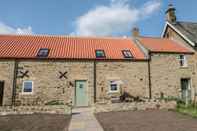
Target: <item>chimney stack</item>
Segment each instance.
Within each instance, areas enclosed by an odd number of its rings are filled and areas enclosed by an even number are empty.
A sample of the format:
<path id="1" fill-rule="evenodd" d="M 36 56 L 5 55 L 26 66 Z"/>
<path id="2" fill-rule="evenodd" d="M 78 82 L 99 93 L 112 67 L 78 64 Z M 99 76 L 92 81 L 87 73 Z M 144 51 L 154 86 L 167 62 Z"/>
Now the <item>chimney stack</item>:
<path id="1" fill-rule="evenodd" d="M 133 37 L 139 37 L 140 36 L 140 32 L 138 27 L 134 27 L 132 30 L 132 33 Z"/>
<path id="2" fill-rule="evenodd" d="M 175 23 L 176 21 L 176 13 L 175 12 L 176 10 L 172 4 L 169 4 L 168 9 L 166 12 L 166 20 L 170 22 Z"/>

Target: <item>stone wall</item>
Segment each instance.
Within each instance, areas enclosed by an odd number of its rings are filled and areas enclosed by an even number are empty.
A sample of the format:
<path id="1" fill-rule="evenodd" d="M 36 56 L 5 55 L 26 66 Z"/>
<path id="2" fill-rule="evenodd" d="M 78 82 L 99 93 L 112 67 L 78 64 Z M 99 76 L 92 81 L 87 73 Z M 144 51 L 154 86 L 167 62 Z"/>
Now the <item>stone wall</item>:
<path id="1" fill-rule="evenodd" d="M 149 84 L 148 77 L 148 69 L 147 62 L 143 61 L 139 61 L 133 62 L 135 61 L 130 62 L 128 61 L 126 62 L 98 62 L 96 67 L 97 73 L 96 72 L 97 80 L 97 102 L 102 103 L 110 102 L 112 97 L 118 97 L 122 94 L 120 94 L 121 91 L 125 91 L 131 95 L 137 97 L 137 96 L 142 97 L 149 97 L 149 89 L 148 82 Z M 110 85 L 110 81 L 112 80 L 116 80 L 120 81 L 120 88 L 121 88 L 119 93 L 110 93 L 109 91 Z"/>
<path id="2" fill-rule="evenodd" d="M 89 105 L 92 105 L 94 102 L 94 89 L 93 85 L 94 79 L 94 71 L 93 62 L 69 62 L 61 61 L 63 62 L 51 61 L 42 62 L 36 61 L 21 61 L 18 66 L 24 71 L 22 72 L 29 71 L 29 77 L 19 78 L 17 80 L 17 86 L 16 105 L 42 105 L 48 102 L 55 100 L 59 100 L 64 102 L 64 104 L 71 102 L 69 101 L 74 101 L 75 92 L 74 87 L 75 80 L 88 80 L 88 91 Z M 98 62 L 96 65 L 97 77 L 97 81 L 96 85 L 97 89 L 97 102 L 101 102 L 104 100 L 110 100 L 110 97 L 115 94 L 109 94 L 109 84 L 110 80 L 118 80 L 122 81 L 121 88 L 122 88 L 132 95 L 137 96 L 144 97 L 148 97 L 148 79 L 147 66 L 147 62 L 128 62 Z M 33 94 L 29 95 L 22 94 L 22 84 L 24 80 L 33 80 L 34 84 Z M 65 72 L 65 71 L 69 72 L 66 75 L 68 79 L 59 79 L 59 71 Z"/>
<path id="3" fill-rule="evenodd" d="M 159 98 L 161 97 L 161 93 L 164 93 L 164 97 L 180 97 L 181 93 L 181 78 L 190 78 L 191 80 L 192 87 L 191 89 L 192 93 L 192 97 L 194 97 L 194 95 L 197 90 L 196 85 L 197 87 L 196 74 L 196 69 L 194 63 L 193 65 L 193 60 L 192 55 L 186 55 L 187 60 L 188 64 L 188 67 L 182 67 L 180 66 L 179 57 L 180 54 L 165 54 L 159 53 L 161 54 L 154 53 L 151 56 L 150 68 L 151 74 L 152 94 L 153 98 Z"/>
<path id="4" fill-rule="evenodd" d="M 50 61 L 29 61 L 25 60 L 27 61 L 20 61 L 18 65 L 19 69 L 23 72 L 28 71 L 28 76 L 26 76 L 22 78 L 17 78 L 16 100 L 16 104 L 17 106 L 22 105 L 44 105 L 49 102 L 58 100 L 59 101 L 63 102 L 65 104 L 70 103 L 72 100 L 74 105 L 75 87 L 75 80 L 87 80 L 88 84 L 87 90 L 89 95 L 88 100 L 89 105 L 91 105 L 93 98 L 93 64 L 89 62 L 82 62 Z M 33 81 L 33 93 L 27 95 L 22 93 L 22 85 L 24 80 L 29 80 Z M 67 72 L 66 74 L 66 78 L 59 78 L 61 74 L 58 72 L 63 72 L 61 73 Z"/>
<path id="5" fill-rule="evenodd" d="M 37 60 L 22 60 L 18 62 L 19 71 L 24 72 L 28 71 L 27 75 L 23 77 L 18 77 L 16 85 L 16 106 L 33 106 L 38 105 L 42 106 L 52 101 L 59 101 L 65 104 L 69 104 L 72 102 L 74 106 L 75 90 L 75 80 L 87 80 L 88 84 L 87 90 L 88 98 L 88 102 L 90 106 L 94 104 L 94 63 L 90 61 L 84 62 L 71 61 L 67 61 Z M 97 103 L 111 103 L 112 99 L 119 98 L 122 92 L 126 92 L 131 95 L 136 97 L 145 98 L 149 97 L 149 86 L 148 65 L 148 61 L 118 61 L 114 62 L 110 61 L 100 61 L 96 63 L 96 99 Z M 164 96 L 173 96 L 177 97 L 180 96 L 180 78 L 191 78 L 192 84 L 192 96 L 197 91 L 196 87 L 197 83 L 196 78 L 196 65 L 192 55 L 187 55 L 188 67 L 184 68 L 180 67 L 179 62 L 179 54 L 152 54 L 151 59 L 151 71 L 152 93 L 153 98 L 159 98 L 161 93 L 164 93 Z M 14 65 L 14 61 L 0 61 L 0 69 L 4 69 L 0 71 L 0 80 L 4 80 L 6 85 L 5 84 L 4 99 L 4 105 L 11 105 L 12 87 Z M 25 80 L 29 80 L 33 81 L 33 94 L 23 94 L 22 91 L 23 83 Z M 120 83 L 120 91 L 116 93 L 109 92 L 110 85 L 110 81 L 114 80 L 118 80 Z M 66 72 L 66 78 L 59 79 L 61 74 L 59 72 Z M 19 76 L 22 74 L 18 74 Z"/>
<path id="6" fill-rule="evenodd" d="M 12 106 L 6 106 L 0 107 L 0 115 L 6 115 L 21 114 L 26 114 L 41 113 L 57 114 L 71 114 L 71 107 L 66 105 L 51 105 L 49 106 L 14 106 L 16 107 Z"/>
<path id="7" fill-rule="evenodd" d="M 10 60 L 0 60 L 0 81 L 4 81 L 4 89 L 3 104 L 4 106 L 9 105 L 13 104 L 12 103 L 12 92 L 13 86 L 14 70 L 14 61 Z"/>
<path id="8" fill-rule="evenodd" d="M 96 113 L 103 112 L 120 111 L 128 111 L 145 110 L 149 110 L 164 109 L 171 110 L 176 109 L 176 105 L 177 105 L 175 101 L 149 101 L 145 102 L 140 102 L 124 103 L 120 103 L 104 104 L 96 104 L 93 109 L 94 112 Z"/>
<path id="9" fill-rule="evenodd" d="M 68 61 L 36 60 L 19 60 L 18 63 L 18 72 L 16 84 L 16 94 L 15 101 L 16 106 L 26 106 L 45 105 L 52 101 L 59 101 L 65 104 L 72 102 L 74 106 L 75 90 L 75 80 L 87 80 L 87 88 L 88 100 L 89 105 L 94 104 L 94 63 L 89 61 L 85 62 Z M 100 61 L 96 63 L 96 72 L 97 76 L 96 81 L 97 102 L 109 102 L 112 96 L 116 95 L 119 96 L 120 92 L 117 94 L 109 93 L 110 80 L 118 80 L 122 81 L 120 88 L 134 96 L 148 97 L 148 79 L 147 62 L 143 61 L 132 61 L 102 62 Z M 5 80 L 4 105 L 11 105 L 12 87 L 12 83 L 14 75 L 14 62 L 5 61 L 0 63 L 0 67 L 1 71 L 0 76 L 1 80 Z M 33 94 L 24 94 L 22 91 L 24 81 L 33 81 Z M 66 72 L 66 78 L 59 78 L 61 74 L 59 72 Z M 23 76 L 24 72 L 28 72 L 27 74 Z M 7 100 L 11 100 L 8 103 Z"/>

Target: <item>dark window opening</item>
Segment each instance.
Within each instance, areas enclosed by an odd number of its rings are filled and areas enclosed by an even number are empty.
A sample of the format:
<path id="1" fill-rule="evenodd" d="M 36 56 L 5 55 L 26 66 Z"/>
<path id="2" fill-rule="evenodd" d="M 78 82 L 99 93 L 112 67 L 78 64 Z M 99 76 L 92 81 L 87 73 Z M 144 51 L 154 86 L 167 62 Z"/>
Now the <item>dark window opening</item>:
<path id="1" fill-rule="evenodd" d="M 104 58 L 105 57 L 105 53 L 104 50 L 96 50 L 96 58 Z"/>
<path id="2" fill-rule="evenodd" d="M 169 33 L 166 33 L 166 38 L 169 38 L 170 37 Z"/>
<path id="3" fill-rule="evenodd" d="M 48 57 L 49 51 L 49 49 L 47 48 L 41 48 L 38 53 L 37 56 L 40 57 Z"/>
<path id="4" fill-rule="evenodd" d="M 122 51 L 124 58 L 133 58 L 133 56 L 131 52 L 129 51 L 131 50 L 124 50 Z"/>
<path id="5" fill-rule="evenodd" d="M 4 90 L 4 81 L 0 81 L 0 106 L 4 105 L 3 104 Z"/>

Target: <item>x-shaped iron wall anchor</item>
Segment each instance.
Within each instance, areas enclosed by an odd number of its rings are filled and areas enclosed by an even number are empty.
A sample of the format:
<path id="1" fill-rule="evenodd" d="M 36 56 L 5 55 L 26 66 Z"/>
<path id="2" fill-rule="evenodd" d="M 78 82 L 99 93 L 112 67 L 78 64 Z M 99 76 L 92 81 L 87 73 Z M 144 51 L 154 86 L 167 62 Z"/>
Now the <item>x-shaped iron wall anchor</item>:
<path id="1" fill-rule="evenodd" d="M 28 73 L 30 72 L 28 71 L 21 71 L 21 69 L 18 73 L 21 75 L 17 76 L 21 78 L 28 77 L 29 77 Z"/>
<path id="2" fill-rule="evenodd" d="M 59 71 L 60 77 L 59 75 L 59 79 L 65 78 L 66 80 L 67 78 L 66 74 L 69 72 L 63 72 Z"/>

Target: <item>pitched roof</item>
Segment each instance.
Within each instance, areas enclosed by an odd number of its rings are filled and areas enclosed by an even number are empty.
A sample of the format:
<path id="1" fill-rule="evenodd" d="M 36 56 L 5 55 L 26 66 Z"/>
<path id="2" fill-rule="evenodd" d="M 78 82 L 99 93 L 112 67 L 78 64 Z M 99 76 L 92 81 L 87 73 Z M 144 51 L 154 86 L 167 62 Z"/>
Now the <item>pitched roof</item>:
<path id="1" fill-rule="evenodd" d="M 179 43 L 169 39 L 160 38 L 144 37 L 140 37 L 139 40 L 142 45 L 146 48 L 152 52 L 159 52 L 163 53 L 161 52 L 170 53 L 192 53 L 194 52 L 190 49 L 186 47 L 181 44 L 179 44 Z"/>
<path id="2" fill-rule="evenodd" d="M 95 50 L 104 50 L 105 52 L 106 58 L 104 59 L 124 59 L 124 57 L 122 53 L 122 50 L 130 50 L 132 54 L 135 57 L 132 59 L 145 59 L 145 57 L 143 53 L 133 41 L 129 38 L 116 38 L 108 37 L 110 38 L 88 37 L 80 37 L 58 36 L 31 36 L 9 35 L 0 35 L 0 58 L 38 58 L 37 55 L 38 51 L 42 48 L 47 48 L 50 50 L 47 58 L 64 59 L 96 59 L 95 54 Z"/>
<path id="3" fill-rule="evenodd" d="M 171 24 L 177 29 L 184 35 L 189 39 L 196 44 L 197 44 L 197 23 L 189 22 L 183 22 L 177 21 L 177 22 L 172 24 L 171 22 Z"/>

